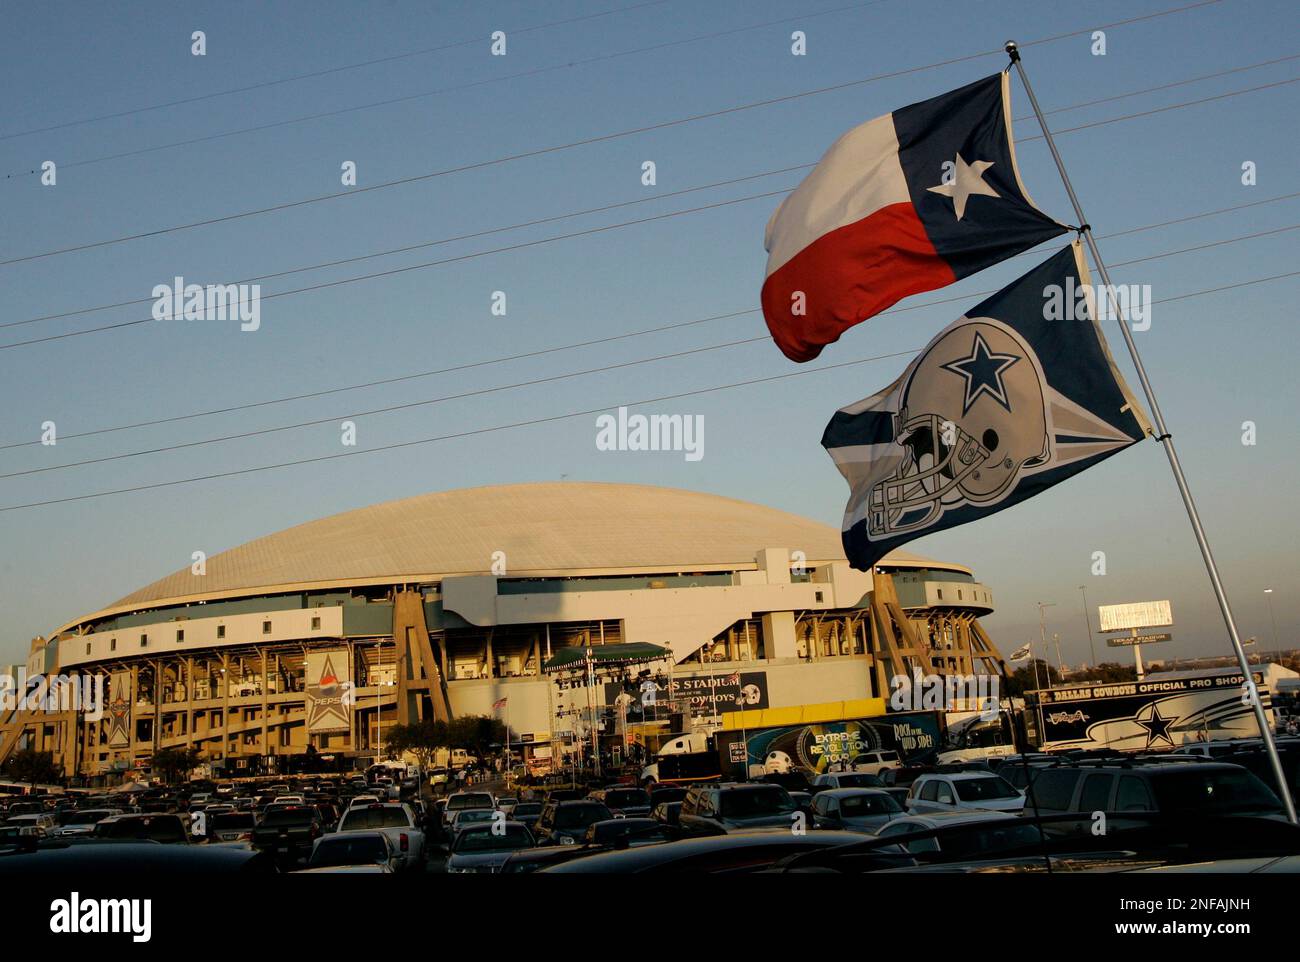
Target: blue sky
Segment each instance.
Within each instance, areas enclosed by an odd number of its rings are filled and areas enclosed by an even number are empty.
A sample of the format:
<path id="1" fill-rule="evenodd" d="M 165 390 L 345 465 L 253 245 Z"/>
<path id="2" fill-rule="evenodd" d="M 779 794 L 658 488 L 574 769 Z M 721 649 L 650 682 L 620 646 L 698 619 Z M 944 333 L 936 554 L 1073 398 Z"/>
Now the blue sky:
<path id="1" fill-rule="evenodd" d="M 743 2 L 581 3 L 141 3 L 122 9 L 88 4 L 7 5 L 0 50 L 0 243 L 1 261 L 342 191 L 339 165 L 354 160 L 361 187 L 785 96 L 1169 9 L 1179 0 L 1081 3 Z M 151 323 L 0 351 L 0 445 L 35 440 L 47 419 L 64 435 L 463 364 L 757 307 L 764 264 L 762 229 L 779 197 L 766 198 L 264 302 L 259 332 L 216 321 Z M 705 457 L 596 450 L 594 415 L 369 455 L 0 514 L 0 661 L 24 656 L 30 639 L 207 554 L 312 518 L 429 490 L 566 477 L 672 485 L 765 503 L 838 525 L 847 490 L 817 441 L 831 412 L 890 383 L 907 363 L 902 357 L 658 404 L 649 411 L 705 415 Z M 1001 69 L 1002 54 L 261 216 L 0 266 L 0 324 L 142 298 L 177 274 L 197 283 L 221 283 L 632 200 L 811 162 L 847 127 Z M 1156 306 L 1151 330 L 1136 335 L 1200 504 L 1243 633 L 1273 647 L 1264 587 L 1272 586 L 1280 644 L 1293 646 L 1300 617 L 1297 581 L 1296 277 Z M 979 523 L 918 540 L 915 551 L 968 564 L 993 588 L 998 610 L 985 624 L 1005 652 L 1037 635 L 1037 601 L 1050 602 L 1047 633 L 1060 632 L 1066 662 L 1087 658 L 1080 584 L 1092 605 L 1171 597 L 1176 640 L 1151 656 L 1227 653 L 1227 639 L 1161 449 L 1148 441 L 1036 499 Z M 0 450 L 0 474 L 328 417 L 327 425 L 0 480 L 0 508 L 341 452 L 337 419 L 365 410 L 758 337 L 766 331 L 754 313 L 640 337 L 368 389 L 141 429 Z M 1287 85 L 1062 135 L 1059 142 L 1092 225 L 1102 235 L 1294 192 L 1298 87 Z M 1088 35 L 1025 48 L 1025 64 L 1047 111 L 1298 54 L 1292 3 L 1227 1 L 1106 31 L 1107 55 L 1093 56 Z M 798 370 L 763 341 L 600 373 L 357 419 L 360 449 L 667 395 Z M 265 282 L 262 295 L 793 187 L 795 172 Z M 1282 233 L 1113 270 L 1116 282 L 1150 284 L 1157 299 L 1293 271 L 1296 233 Z M 901 306 L 969 294 L 971 299 L 885 315 L 851 330 L 817 365 L 917 349 L 966 306 L 1027 270 L 1033 257 L 1016 259 Z M 1300 197 L 1100 242 L 1113 264 L 1300 223 Z M 1049 116 L 1054 128 L 1069 127 L 1295 78 L 1294 60 Z M 1043 142 L 1026 141 L 1018 153 L 1027 188 L 1047 212 L 1073 220 Z M 147 304 L 0 329 L 0 344 L 148 317 Z M 206 94 L 464 41 L 469 44 L 221 97 Z M 399 98 L 403 101 L 289 125 L 281 121 Z M 199 96 L 202 100 L 88 123 L 68 123 Z M 27 173 L 48 159 L 60 165 L 54 188 Z M 507 32 L 507 56 L 490 56 L 491 31 Z M 807 33 L 807 56 L 790 55 L 791 31 Z M 190 55 L 192 31 L 206 31 L 207 56 Z M 1107 575 L 1091 575 L 1092 552 L 1106 551 Z M 641 185 L 643 161 L 656 162 L 657 186 Z M 507 316 L 490 313 L 495 290 L 507 292 Z M 1240 443 L 1244 420 L 1257 423 L 1258 444 Z M 1257 185 L 1240 183 L 1244 161 L 1257 164 Z M 1013 83 L 1016 117 L 1029 113 L 1022 89 Z"/>

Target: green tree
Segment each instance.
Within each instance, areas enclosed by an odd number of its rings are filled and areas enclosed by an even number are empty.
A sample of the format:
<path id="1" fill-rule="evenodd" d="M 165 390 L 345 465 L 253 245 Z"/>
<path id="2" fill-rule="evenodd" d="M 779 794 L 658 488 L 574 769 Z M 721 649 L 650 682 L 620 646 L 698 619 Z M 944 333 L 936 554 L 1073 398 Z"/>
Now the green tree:
<path id="1" fill-rule="evenodd" d="M 54 784 L 62 781 L 62 773 L 55 763 L 52 752 L 43 752 L 32 749 L 24 749 L 12 754 L 2 768 L 5 778 L 14 781 L 27 783 L 31 785 L 42 784 Z"/>
<path id="2" fill-rule="evenodd" d="M 1070 682 L 1080 682 L 1111 683 L 1136 680 L 1135 665 L 1123 665 L 1113 662 L 1104 662 L 1085 670 L 1070 674 Z"/>
<path id="3" fill-rule="evenodd" d="M 1058 671 L 1046 661 L 1042 659 L 1034 659 L 1017 668 L 1009 675 L 1007 696 L 1021 696 L 1027 691 L 1054 686 L 1060 683 L 1060 676 Z"/>
<path id="4" fill-rule="evenodd" d="M 412 753 L 423 770 L 427 770 L 432 767 L 437 751 L 451 747 L 448 723 L 434 719 L 423 719 L 409 724 L 392 726 L 386 734 L 385 741 L 385 749 L 393 757 L 400 757 L 407 752 Z"/>
<path id="5" fill-rule="evenodd" d="M 152 768 L 161 775 L 166 785 L 187 778 L 190 772 L 200 764 L 201 752 L 194 748 L 181 748 L 164 748 L 155 753 L 152 760 Z"/>
<path id="6" fill-rule="evenodd" d="M 454 719 L 448 724 L 449 744 L 454 748 L 464 748 L 470 750 L 481 759 L 486 758 L 493 744 L 504 744 L 506 737 L 506 729 L 504 724 L 499 718 L 477 715 L 464 715 Z"/>

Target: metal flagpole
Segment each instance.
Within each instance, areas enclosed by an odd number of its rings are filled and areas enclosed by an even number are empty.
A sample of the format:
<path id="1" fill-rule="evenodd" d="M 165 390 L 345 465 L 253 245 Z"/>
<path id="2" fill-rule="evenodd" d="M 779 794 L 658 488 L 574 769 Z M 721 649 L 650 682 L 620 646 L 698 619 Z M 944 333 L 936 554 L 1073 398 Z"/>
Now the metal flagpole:
<path id="1" fill-rule="evenodd" d="M 1115 291 L 1089 225 L 1023 67 L 1017 43 L 1009 40 L 1004 47 L 1016 68 L 1080 224 L 1078 229 L 1084 238 L 1105 288 L 1150 409 L 1157 435 L 1156 439 L 1162 443 L 1207 570 L 1240 668 L 1244 678 L 1279 792 L 1290 821 L 1299 825 L 1295 806 L 1272 735 L 1211 550 L 1172 440 L 1125 317 L 1119 306 Z"/>

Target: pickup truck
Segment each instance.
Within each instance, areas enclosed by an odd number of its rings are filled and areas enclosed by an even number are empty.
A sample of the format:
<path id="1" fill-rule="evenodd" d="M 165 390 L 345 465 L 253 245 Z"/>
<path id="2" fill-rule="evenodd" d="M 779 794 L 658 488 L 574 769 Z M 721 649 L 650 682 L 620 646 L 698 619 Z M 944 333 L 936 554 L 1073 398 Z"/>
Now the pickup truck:
<path id="1" fill-rule="evenodd" d="M 314 807 L 305 805 L 279 808 L 267 812 L 253 829 L 251 839 L 254 848 L 293 858 L 310 854 L 316 840 L 323 832 L 318 812 Z"/>
<path id="2" fill-rule="evenodd" d="M 366 805 L 351 807 L 338 822 L 337 834 L 345 835 L 349 833 L 378 831 L 386 835 L 400 856 L 404 869 L 421 869 L 425 853 L 425 836 L 411 807 L 403 803 L 374 802 Z"/>

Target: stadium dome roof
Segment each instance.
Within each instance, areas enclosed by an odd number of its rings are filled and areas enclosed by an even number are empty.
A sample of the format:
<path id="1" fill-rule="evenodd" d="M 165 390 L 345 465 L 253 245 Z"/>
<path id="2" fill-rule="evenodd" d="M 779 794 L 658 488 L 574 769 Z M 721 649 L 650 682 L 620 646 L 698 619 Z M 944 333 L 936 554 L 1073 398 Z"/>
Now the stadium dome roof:
<path id="1" fill-rule="evenodd" d="M 446 576 L 489 573 L 495 551 L 504 551 L 510 577 L 561 576 L 755 568 L 755 554 L 765 546 L 803 550 L 810 565 L 844 558 L 838 529 L 780 510 L 715 495 L 670 488 L 620 483 L 550 482 L 480 487 L 425 494 L 365 507 L 288 528 L 207 558 L 205 575 L 197 576 L 187 567 L 146 586 L 83 620 L 137 609 L 250 594 L 439 579 Z M 894 551 L 883 563 L 897 566 L 969 572 L 967 568 Z"/>

